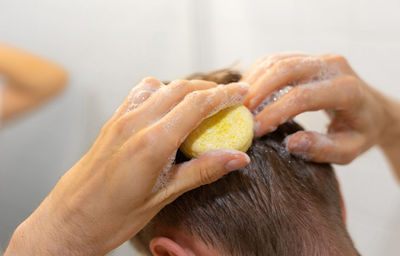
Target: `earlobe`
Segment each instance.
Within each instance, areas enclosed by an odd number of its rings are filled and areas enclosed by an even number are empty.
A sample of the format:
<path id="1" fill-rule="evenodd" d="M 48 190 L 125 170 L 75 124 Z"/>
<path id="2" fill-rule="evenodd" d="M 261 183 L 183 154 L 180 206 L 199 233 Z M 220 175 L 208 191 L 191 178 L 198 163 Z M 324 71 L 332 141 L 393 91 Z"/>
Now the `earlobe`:
<path id="1" fill-rule="evenodd" d="M 151 251 L 154 256 L 189 256 L 183 248 L 176 242 L 166 237 L 156 237 L 151 240 L 151 241 L 149 245 Z"/>

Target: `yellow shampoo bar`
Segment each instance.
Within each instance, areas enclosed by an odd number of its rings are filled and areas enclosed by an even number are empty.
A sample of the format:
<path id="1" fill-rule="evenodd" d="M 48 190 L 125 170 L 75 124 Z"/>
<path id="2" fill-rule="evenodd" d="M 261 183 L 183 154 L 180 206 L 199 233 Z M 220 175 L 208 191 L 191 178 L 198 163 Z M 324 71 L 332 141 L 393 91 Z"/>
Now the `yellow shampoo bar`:
<path id="1" fill-rule="evenodd" d="M 246 152 L 249 147 L 250 147 L 253 137 L 254 126 L 252 113 L 243 105 L 231 107 L 222 110 L 204 120 L 195 130 L 191 132 L 181 146 L 181 150 L 186 156 L 191 158 L 196 157 L 210 150 L 223 149 L 234 149 Z"/>

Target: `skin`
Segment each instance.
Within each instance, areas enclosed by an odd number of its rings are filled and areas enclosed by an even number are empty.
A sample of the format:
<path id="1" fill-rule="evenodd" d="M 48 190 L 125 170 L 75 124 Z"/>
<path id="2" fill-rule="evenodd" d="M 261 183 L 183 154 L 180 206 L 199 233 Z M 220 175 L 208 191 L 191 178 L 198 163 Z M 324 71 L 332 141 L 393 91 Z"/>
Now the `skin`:
<path id="1" fill-rule="evenodd" d="M 167 90 L 158 80 L 151 78 L 144 79 L 131 93 L 115 114 L 103 128 L 97 140 L 88 153 L 64 175 L 36 211 L 17 228 L 12 237 L 5 255 L 103 255 L 133 236 L 166 205 L 186 191 L 214 181 L 228 172 L 245 166 L 249 160 L 245 153 L 229 151 L 208 152 L 197 159 L 180 165 L 172 165 L 173 156 L 183 139 L 205 118 L 219 107 L 239 103 L 247 96 L 245 103 L 250 109 L 254 109 L 273 91 L 289 83 L 296 83 L 296 87 L 278 101 L 267 107 L 256 116 L 257 125 L 256 135 L 261 136 L 280 124 L 302 112 L 323 109 L 331 114 L 332 120 L 327 136 L 310 132 L 300 132 L 287 139 L 288 148 L 292 153 L 302 155 L 313 161 L 321 162 L 347 163 L 374 145 L 380 145 L 400 177 L 400 161 L 395 157 L 399 155 L 400 105 L 376 92 L 357 76 L 343 57 L 330 55 L 314 56 L 303 54 L 281 54 L 262 59 L 254 65 L 243 79 L 251 84 L 250 91 L 243 85 L 232 84 L 220 87 L 211 82 L 178 80 L 170 84 Z M 166 184 L 157 190 L 152 190 L 163 169 L 169 169 L 172 175 Z M 163 253 L 159 255 L 180 255 Z"/>
<path id="2" fill-rule="evenodd" d="M 151 252 L 154 256 L 164 256 L 168 255 L 179 256 L 193 256 L 197 255 L 208 256 L 226 256 L 227 254 L 216 248 L 209 246 L 200 239 L 184 231 L 170 228 L 162 231 L 162 235 L 156 237 L 152 239 L 149 245 Z"/>
<path id="3" fill-rule="evenodd" d="M 2 105 L 0 108 L 3 111 L 0 114 L 2 121 L 6 121 L 38 106 L 58 94 L 65 87 L 67 80 L 67 73 L 63 68 L 56 64 L 42 58 L 16 48 L 0 43 L 0 73 L 5 79 L 5 85 L 2 90 L 2 98 L 0 101 Z"/>
<path id="4" fill-rule="evenodd" d="M 331 122 L 326 135 L 305 131 L 298 132 L 287 139 L 287 148 L 293 153 L 315 162 L 331 162 L 341 164 L 348 163 L 374 145 L 379 145 L 392 165 L 396 175 L 400 178 L 400 114 L 400 107 L 399 103 L 380 94 L 359 78 L 342 56 L 324 55 L 311 55 L 300 53 L 284 53 L 263 58 L 256 62 L 242 79 L 250 84 L 249 94 L 244 103 L 250 110 L 254 110 L 273 92 L 289 84 L 295 85 L 294 89 L 275 102 L 266 107 L 255 116 L 256 126 L 256 136 L 259 137 L 274 130 L 276 127 L 299 114 L 307 111 L 326 110 L 331 118 Z M 178 229 L 167 229 L 152 240 L 149 246 L 154 256 L 174 255 L 179 256 L 206 255 L 223 255 L 223 253 L 206 245 L 200 240 Z M 346 219 L 345 209 L 342 200 L 342 216 Z"/>
<path id="5" fill-rule="evenodd" d="M 179 256 L 193 256 L 197 255 L 208 256 L 225 256 L 229 255 L 215 247 L 208 245 L 198 238 L 189 233 L 184 230 L 178 228 L 170 227 L 166 228 L 164 227 L 160 227 L 157 231 L 157 235 L 151 240 L 149 246 L 151 253 L 155 256 L 164 256 L 168 255 Z M 346 212 L 344 203 L 341 192 L 341 208 L 342 218 L 346 224 Z"/>
<path id="6" fill-rule="evenodd" d="M 248 90 L 248 84 L 238 83 L 221 86 L 211 82 L 195 80 L 189 81 L 177 80 L 166 86 L 154 78 L 146 78 L 135 87 L 111 119 L 105 124 L 98 138 L 87 154 L 61 178 L 54 188 L 37 209 L 14 232 L 5 255 L 103 255 L 120 245 L 138 232 L 166 205 L 187 191 L 212 182 L 229 172 L 243 167 L 248 164 L 250 158 L 244 153 L 231 150 L 219 150 L 206 153 L 196 159 L 177 165 L 172 164 L 177 150 L 183 140 L 203 119 L 220 108 L 241 103 L 246 97 Z M 154 188 L 160 173 L 167 171 L 171 175 L 156 191 Z"/>
<path id="7" fill-rule="evenodd" d="M 309 131 L 300 131 L 286 139 L 287 147 L 290 152 L 294 154 L 315 162 L 328 162 L 340 164 L 347 164 L 374 145 L 380 146 L 394 169 L 396 175 L 400 178 L 400 161 L 398 157 L 400 153 L 400 104 L 376 91 L 360 78 L 352 69 L 344 57 L 335 55 L 312 55 L 300 53 L 284 53 L 262 58 L 256 62 L 242 79 L 251 85 L 248 96 L 244 104 L 252 110 L 256 109 L 269 94 L 287 85 L 294 85 L 293 89 L 275 102 L 267 106 L 255 116 L 257 137 L 272 131 L 279 125 L 301 113 L 308 111 L 326 110 L 331 120 L 327 134 L 321 134 Z"/>

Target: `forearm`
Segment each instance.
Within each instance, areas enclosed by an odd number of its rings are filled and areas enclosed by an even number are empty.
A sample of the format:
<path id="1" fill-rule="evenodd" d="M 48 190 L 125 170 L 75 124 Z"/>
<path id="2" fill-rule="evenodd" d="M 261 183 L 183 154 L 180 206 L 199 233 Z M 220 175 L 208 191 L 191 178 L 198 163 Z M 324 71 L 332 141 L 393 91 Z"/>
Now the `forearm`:
<path id="1" fill-rule="evenodd" d="M 384 98 L 384 104 L 386 108 L 387 121 L 386 128 L 383 135 L 382 134 L 382 139 L 379 145 L 389 162 L 394 172 L 394 173 L 400 183 L 400 103 L 390 99 Z"/>
<path id="2" fill-rule="evenodd" d="M 38 95 L 46 95 L 60 90 L 65 85 L 67 78 L 67 74 L 65 70 L 56 64 L 32 54 L 0 43 L 0 72 L 6 79 L 8 86 L 16 86 L 20 89 L 22 89 Z"/>
<path id="3" fill-rule="evenodd" d="M 55 246 L 53 243 L 49 243 L 47 246 L 43 246 L 43 240 L 39 238 L 41 237 L 44 231 L 40 230 L 36 230 L 33 228 L 27 230 L 25 221 L 15 230 L 12 236 L 4 256 L 25 255 L 51 255 L 51 251 L 52 251 L 49 247 Z M 39 243 L 34 240 L 38 238 Z"/>
<path id="4" fill-rule="evenodd" d="M 4 256 L 25 255 L 38 255 L 42 256 L 53 255 L 78 256 L 83 255 L 101 255 L 96 249 L 100 249 L 92 246 L 84 239 L 86 238 L 80 235 L 84 232 L 73 232 L 68 229 L 68 225 L 59 220 L 55 221 L 55 217 L 56 213 L 53 210 L 49 211 L 46 206 L 42 203 L 36 211 L 16 228 L 12 236 Z"/>
<path id="5" fill-rule="evenodd" d="M 12 236 L 4 256 L 25 255 L 50 255 L 57 251 L 55 247 L 56 243 L 50 241 L 50 240 L 44 237 L 47 231 L 39 229 L 41 228 L 30 223 L 29 224 L 29 219 L 27 219 L 17 227 Z M 69 255 L 64 253 L 63 255 Z"/>

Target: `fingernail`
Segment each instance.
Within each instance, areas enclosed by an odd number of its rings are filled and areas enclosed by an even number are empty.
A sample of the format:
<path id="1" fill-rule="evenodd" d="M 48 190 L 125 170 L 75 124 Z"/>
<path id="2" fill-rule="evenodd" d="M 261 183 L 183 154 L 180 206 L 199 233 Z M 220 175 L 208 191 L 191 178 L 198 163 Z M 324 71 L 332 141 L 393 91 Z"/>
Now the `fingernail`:
<path id="1" fill-rule="evenodd" d="M 303 154 L 309 151 L 310 148 L 312 144 L 312 142 L 308 135 L 305 134 L 301 136 L 297 136 L 293 138 L 293 135 L 290 135 L 285 138 L 284 142 L 286 145 L 286 149 L 291 152 L 299 154 Z M 289 145 L 289 141 L 291 141 L 290 143 Z"/>
<path id="2" fill-rule="evenodd" d="M 308 145 L 308 143 L 300 143 L 301 139 L 298 140 L 294 139 L 293 142 L 290 143 L 290 147 L 289 144 L 289 142 L 293 136 L 293 134 L 286 137 L 283 142 L 287 151 L 291 153 L 293 155 L 299 158 L 307 161 L 311 159 L 307 152 L 311 145 L 312 144 Z M 301 135 L 300 139 L 302 137 Z"/>
<path id="3" fill-rule="evenodd" d="M 228 173 L 229 172 L 236 170 L 245 166 L 250 162 L 250 159 L 248 155 L 246 154 L 244 154 L 245 157 L 238 158 L 228 161 L 225 165 L 225 169 Z"/>
<path id="4" fill-rule="evenodd" d="M 290 139 L 292 138 L 293 134 L 286 136 L 283 141 L 284 146 L 285 144 L 285 149 L 288 151 L 290 151 L 288 145 Z"/>

